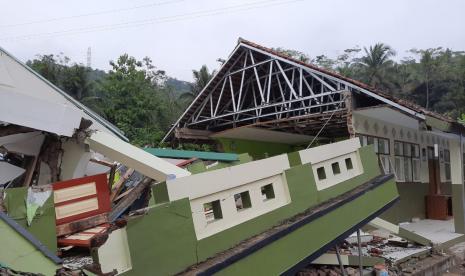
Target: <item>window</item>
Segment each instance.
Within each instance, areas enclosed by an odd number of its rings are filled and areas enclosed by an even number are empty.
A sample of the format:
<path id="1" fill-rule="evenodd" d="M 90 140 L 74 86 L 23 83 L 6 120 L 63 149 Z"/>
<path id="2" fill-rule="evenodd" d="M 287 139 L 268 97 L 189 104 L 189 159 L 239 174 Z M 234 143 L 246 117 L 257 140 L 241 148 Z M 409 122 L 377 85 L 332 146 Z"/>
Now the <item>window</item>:
<path id="1" fill-rule="evenodd" d="M 465 153 L 464 151 L 462 156 L 463 168 L 463 174 L 462 172 L 464 179 L 464 183 L 465 181 Z"/>
<path id="2" fill-rule="evenodd" d="M 333 163 L 331 164 L 332 170 L 334 175 L 340 174 L 341 170 L 340 172 L 340 167 L 338 162 Z"/>
<path id="3" fill-rule="evenodd" d="M 392 172 L 390 157 L 390 144 L 389 139 L 371 136 L 365 135 L 361 135 L 359 136 L 361 143 L 361 145 L 364 146 L 370 145 L 374 145 L 374 149 L 378 156 L 378 158 L 380 166 L 386 174 Z"/>
<path id="4" fill-rule="evenodd" d="M 324 167 L 319 167 L 318 169 L 317 167 L 317 172 L 318 178 L 319 180 L 323 180 L 326 179 L 326 175 Z"/>
<path id="5" fill-rule="evenodd" d="M 250 195 L 248 191 L 244 191 L 246 192 L 239 193 L 234 195 L 235 203 L 237 211 L 238 211 L 249 208 L 252 206 L 251 203 Z"/>
<path id="6" fill-rule="evenodd" d="M 261 187 L 261 189 L 262 197 L 264 201 L 267 200 L 275 198 L 275 195 L 272 183 L 267 185 Z"/>
<path id="7" fill-rule="evenodd" d="M 444 150 L 444 160 L 445 178 L 448 181 L 452 180 L 451 179 L 451 172 L 450 155 L 450 151 L 445 149 Z"/>
<path id="8" fill-rule="evenodd" d="M 352 159 L 350 158 L 346 158 L 345 161 L 346 169 L 348 170 L 352 170 L 353 168 Z"/>
<path id="9" fill-rule="evenodd" d="M 208 224 L 209 223 L 223 218 L 222 213 L 221 207 L 220 200 L 216 200 L 211 202 L 203 204 L 204 209 L 204 213 Z"/>
<path id="10" fill-rule="evenodd" d="M 396 141 L 394 142 L 395 166 L 396 180 L 400 182 L 407 181 L 405 182 L 420 181 L 420 164 L 421 166 L 420 157 L 420 150 L 419 145 L 406 142 Z"/>

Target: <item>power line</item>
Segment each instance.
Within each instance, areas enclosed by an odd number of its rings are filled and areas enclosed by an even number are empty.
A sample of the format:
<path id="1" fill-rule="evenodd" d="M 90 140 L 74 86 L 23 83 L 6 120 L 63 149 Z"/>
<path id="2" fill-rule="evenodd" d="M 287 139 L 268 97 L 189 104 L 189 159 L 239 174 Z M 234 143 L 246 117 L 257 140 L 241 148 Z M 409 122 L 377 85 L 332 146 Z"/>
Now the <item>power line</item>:
<path id="1" fill-rule="evenodd" d="M 0 28 L 9 28 L 30 25 L 35 24 L 48 23 L 58 21 L 73 19 L 92 16 L 109 14 L 116 13 L 140 9 L 148 8 L 158 6 L 162 6 L 176 3 L 186 1 L 184 0 L 167 0 L 167 1 L 151 3 L 147 4 L 141 5 L 125 8 L 114 9 L 95 12 L 89 13 L 70 16 L 58 17 L 54 18 L 37 20 L 20 23 L 11 24 L 5 25 L 0 25 Z"/>
<path id="2" fill-rule="evenodd" d="M 250 3 L 231 6 L 220 8 L 187 13 L 163 17 L 154 18 L 124 22 L 115 24 L 104 25 L 89 27 L 78 28 L 60 31 L 17 36 L 5 37 L 0 38 L 1 41 L 12 41 L 32 39 L 43 37 L 55 37 L 59 36 L 79 34 L 96 32 L 135 27 L 138 27 L 148 25 L 182 21 L 186 20 L 218 15 L 222 14 L 233 13 L 255 9 L 268 7 L 303 1 L 306 0 L 263 0 Z"/>

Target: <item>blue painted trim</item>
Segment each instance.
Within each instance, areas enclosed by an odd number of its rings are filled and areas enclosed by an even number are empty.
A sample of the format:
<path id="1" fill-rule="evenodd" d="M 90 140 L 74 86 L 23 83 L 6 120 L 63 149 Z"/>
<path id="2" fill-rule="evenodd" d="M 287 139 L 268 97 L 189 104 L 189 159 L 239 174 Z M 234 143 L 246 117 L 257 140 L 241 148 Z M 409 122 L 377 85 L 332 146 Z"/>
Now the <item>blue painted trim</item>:
<path id="1" fill-rule="evenodd" d="M 209 160 L 230 162 L 239 160 L 237 154 L 229 153 L 210 152 L 200 151 L 178 150 L 173 149 L 153 148 L 144 148 L 145 151 L 149 153 L 158 157 L 170 158 L 181 159 L 187 159 L 196 158 L 204 160 Z"/>

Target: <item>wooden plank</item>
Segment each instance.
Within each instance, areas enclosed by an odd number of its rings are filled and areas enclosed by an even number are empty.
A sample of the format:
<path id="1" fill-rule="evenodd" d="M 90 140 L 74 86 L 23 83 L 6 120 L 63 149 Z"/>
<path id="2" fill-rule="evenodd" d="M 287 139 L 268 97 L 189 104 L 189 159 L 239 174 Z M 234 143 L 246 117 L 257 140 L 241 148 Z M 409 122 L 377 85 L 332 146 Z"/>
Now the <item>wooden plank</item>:
<path id="1" fill-rule="evenodd" d="M 33 162 L 29 161 L 29 163 L 26 174 L 23 184 L 24 187 L 29 187 L 31 183 L 34 173 L 36 170 L 38 158 L 37 156 L 29 156 L 27 157 L 33 158 L 32 161 Z"/>
<path id="2" fill-rule="evenodd" d="M 103 160 L 99 160 L 92 158 L 88 161 L 92 162 L 105 166 L 109 167 L 110 169 L 110 173 L 108 179 L 108 181 L 109 189 L 113 189 L 112 188 L 114 181 L 117 165 L 117 164 L 109 162 Z"/>
<path id="3" fill-rule="evenodd" d="M 135 200 L 139 198 L 142 193 L 153 181 L 151 178 L 146 177 L 133 188 L 129 194 L 116 204 L 110 214 L 109 217 L 110 222 L 112 222 L 118 218 L 126 209 L 130 207 Z"/>
<path id="4" fill-rule="evenodd" d="M 176 138 L 185 139 L 199 139 L 210 140 L 210 135 L 213 132 L 205 130 L 201 130 L 185 128 L 176 128 L 175 131 L 175 136 Z"/>
<path id="5" fill-rule="evenodd" d="M 58 238 L 60 236 L 61 236 L 85 230 L 101 224 L 109 222 L 108 221 L 108 215 L 106 212 L 105 214 L 101 214 L 71 222 L 56 226 L 56 230 Z"/>
<path id="6" fill-rule="evenodd" d="M 126 172 L 118 181 L 114 186 L 111 192 L 110 199 L 111 202 L 113 202 L 121 190 L 125 181 L 131 176 L 135 169 L 129 168 Z"/>

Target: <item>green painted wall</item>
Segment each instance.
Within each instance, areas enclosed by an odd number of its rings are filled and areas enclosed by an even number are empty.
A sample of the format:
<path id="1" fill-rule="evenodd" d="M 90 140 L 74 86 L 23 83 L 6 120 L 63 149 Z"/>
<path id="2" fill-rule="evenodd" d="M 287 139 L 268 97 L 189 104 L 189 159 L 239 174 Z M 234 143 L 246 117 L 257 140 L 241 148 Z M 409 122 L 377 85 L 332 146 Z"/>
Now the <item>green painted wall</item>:
<path id="1" fill-rule="evenodd" d="M 196 251 L 196 240 L 189 200 L 187 198 L 172 202 L 155 206 L 148 211 L 148 214 L 137 218 L 129 219 L 127 226 L 127 234 L 133 269 L 124 275 L 172 275 L 197 262 Z"/>
<path id="2" fill-rule="evenodd" d="M 460 233 L 465 233 L 465 215 L 463 210 L 464 206 L 463 197 L 464 193 L 464 189 L 462 184 L 453 184 L 452 187 L 452 204 L 454 219 L 455 232 Z"/>
<path id="3" fill-rule="evenodd" d="M 385 183 L 377 188 L 366 193 L 355 200 L 345 204 L 343 208 L 339 208 L 320 218 L 304 226 L 276 241 L 247 257 L 219 272 L 218 275 L 249 275 L 252 270 L 254 275 L 277 275 L 285 271 L 298 261 L 303 259 L 314 252 L 364 219 L 374 213 L 397 197 L 397 191 L 394 180 Z M 337 224 L 333 223 L 337 220 Z"/>
<path id="4" fill-rule="evenodd" d="M 26 205 L 25 203 L 27 195 L 27 187 L 22 187 L 20 188 L 9 188 L 6 192 L 5 205 L 8 215 L 33 235 L 53 252 L 57 252 L 56 226 L 55 215 L 55 210 L 53 200 L 53 193 L 47 200 L 43 206 L 38 209 L 36 215 L 33 220 L 31 226 L 27 226 L 26 213 Z"/>
<path id="5" fill-rule="evenodd" d="M 255 161 L 256 160 L 260 159 L 294 151 L 294 146 L 287 144 L 276 143 L 257 141 L 236 139 L 224 138 L 218 138 L 216 139 L 220 144 L 224 152 L 235 153 L 247 153 L 251 155 Z"/>
<path id="6" fill-rule="evenodd" d="M 161 183 L 157 184 L 153 187 L 152 188 L 152 197 L 154 201 L 153 204 L 149 204 L 149 206 L 151 205 L 165 203 L 165 202 L 169 202 L 169 198 L 166 181 Z"/>
<path id="7" fill-rule="evenodd" d="M 245 153 L 243 154 L 239 154 L 238 157 L 238 161 L 230 162 L 224 162 L 218 161 L 217 165 L 211 167 L 207 169 L 205 162 L 201 161 L 197 161 L 187 166 L 187 170 L 194 174 L 202 173 L 203 172 L 215 170 L 224 168 L 241 164 L 253 161 L 252 157 L 249 154 Z"/>
<path id="8" fill-rule="evenodd" d="M 398 191 L 399 191 L 400 199 L 394 206 L 383 213 L 380 217 L 392 223 L 397 224 L 401 222 L 406 222 L 411 220 L 411 218 L 416 217 L 423 219 L 425 218 L 426 211 L 425 208 L 425 197 L 428 193 L 428 183 L 403 183 L 400 182 L 396 183 Z"/>
<path id="9" fill-rule="evenodd" d="M 285 171 L 285 173 L 292 202 L 287 205 L 261 216 L 228 229 L 222 232 L 199 241 L 198 250 L 199 260 L 203 260 L 215 254 L 231 247 L 243 240 L 266 230 L 277 224 L 281 221 L 304 211 L 318 204 L 348 191 L 366 182 L 380 174 L 376 156 L 372 147 L 368 146 L 360 149 L 360 155 L 362 159 L 362 164 L 365 169 L 365 173 L 361 175 L 341 183 L 336 186 L 321 191 L 317 191 L 312 170 L 310 164 L 299 165 Z"/>
<path id="10" fill-rule="evenodd" d="M 289 153 L 288 152 L 288 156 L 289 162 L 291 167 L 296 166 L 302 164 L 302 163 L 299 152 L 297 151 Z"/>
<path id="11" fill-rule="evenodd" d="M 339 184 L 342 188 L 336 187 L 317 192 L 310 164 L 298 165 L 286 170 L 285 174 L 292 202 L 287 205 L 209 237 L 198 241 L 195 236 L 189 202 L 185 199 L 156 206 L 151 209 L 148 215 L 132 220 L 128 224 L 128 235 L 133 263 L 133 270 L 127 275 L 143 275 L 144 270 L 156 271 L 161 275 L 176 273 L 190 265 L 208 258 L 237 244 L 243 240 L 266 230 L 286 219 L 304 211 L 320 203 L 356 187 L 379 175 L 379 170 L 372 147 L 367 147 L 360 149 L 363 165 L 366 169 L 364 174 Z"/>
<path id="12" fill-rule="evenodd" d="M 319 192 L 319 201 L 322 202 L 327 200 L 337 195 L 347 192 L 377 176 L 381 174 L 380 170 L 377 157 L 372 146 L 367 146 L 359 149 L 360 156 L 362 161 L 362 165 L 364 170 L 363 174 L 349 180 L 334 186 L 328 188 Z"/>
<path id="13" fill-rule="evenodd" d="M 5 265 L 15 270 L 27 272 L 41 273 L 45 275 L 55 275 L 55 272 L 58 267 L 55 263 L 45 256 L 28 241 L 2 220 L 0 220 L 0 262 Z"/>

